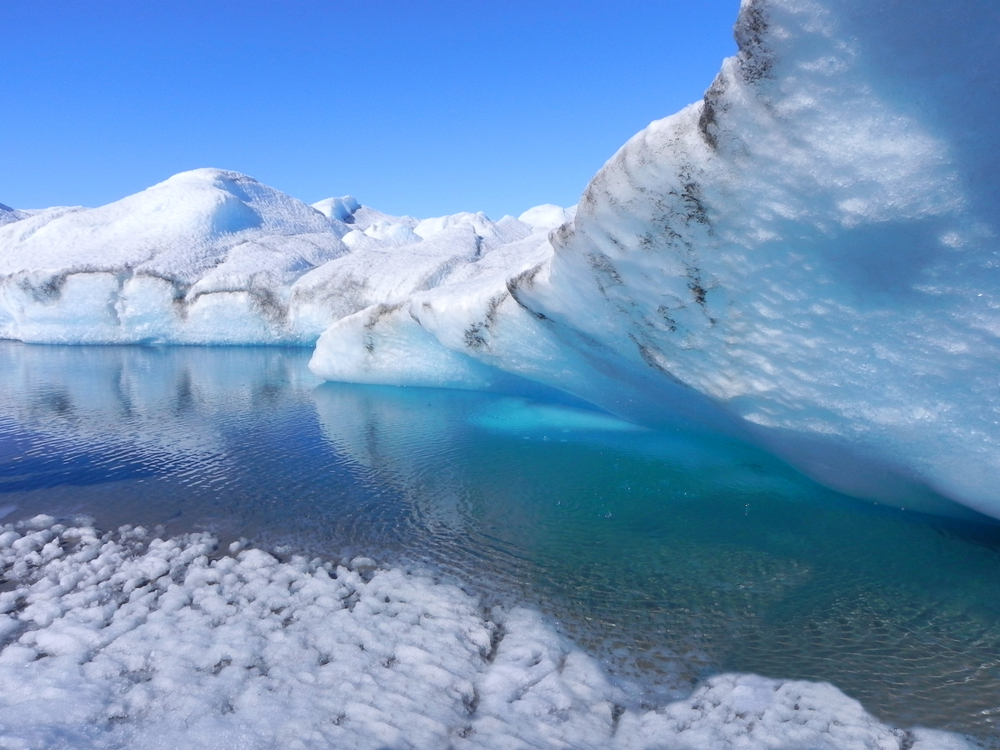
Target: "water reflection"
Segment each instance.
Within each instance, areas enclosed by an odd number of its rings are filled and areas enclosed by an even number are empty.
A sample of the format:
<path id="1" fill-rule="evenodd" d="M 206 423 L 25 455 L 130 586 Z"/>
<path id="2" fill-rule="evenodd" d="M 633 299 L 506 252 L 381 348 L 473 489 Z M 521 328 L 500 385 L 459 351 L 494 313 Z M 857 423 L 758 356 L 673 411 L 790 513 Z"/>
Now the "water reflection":
<path id="1" fill-rule="evenodd" d="M 868 505 L 824 490 L 764 453 L 721 437 L 646 430 L 572 404 L 543 402 L 516 395 L 321 384 L 307 372 L 308 351 L 292 349 L 70 348 L 0 344 L 0 514 L 7 520 L 39 513 L 92 515 L 105 527 L 124 523 L 163 524 L 170 533 L 208 526 L 227 538 L 245 536 L 272 548 L 346 557 L 361 552 L 388 560 L 425 562 L 499 602 L 524 597 L 556 618 L 564 629 L 620 674 L 638 679 L 652 702 L 683 693 L 692 682 L 716 670 L 752 671 L 772 676 L 830 680 L 884 719 L 990 733 L 1000 713 L 1000 539 L 993 524 L 934 519 Z"/>

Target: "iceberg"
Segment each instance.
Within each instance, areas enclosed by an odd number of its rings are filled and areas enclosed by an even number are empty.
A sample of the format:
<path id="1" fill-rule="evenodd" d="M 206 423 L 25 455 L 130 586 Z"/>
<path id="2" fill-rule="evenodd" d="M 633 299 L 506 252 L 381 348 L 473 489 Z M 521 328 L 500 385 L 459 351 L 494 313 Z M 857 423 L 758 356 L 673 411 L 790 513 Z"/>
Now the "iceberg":
<path id="1" fill-rule="evenodd" d="M 322 378 L 349 382 L 507 390 L 526 380 L 559 389 L 626 419 L 654 426 L 684 421 L 765 447 L 814 479 L 849 495 L 918 511 L 946 512 L 951 500 L 1000 519 L 1000 407 L 995 374 L 1000 352 L 998 85 L 1000 6 L 978 0 L 920 6 L 895 2 L 871 8 L 858 0 L 743 0 L 735 30 L 739 51 L 725 62 L 701 101 L 644 129 L 621 148 L 586 187 L 578 207 L 539 206 L 495 222 L 478 212 L 420 219 L 386 215 L 346 195 L 307 205 L 241 174 L 197 169 L 102 208 L 0 213 L 0 336 L 31 342 L 316 345 L 310 367 Z"/>
<path id="2" fill-rule="evenodd" d="M 0 231 L 0 268 L 2 307 L 0 330 L 8 338 L 50 343 L 131 343 L 154 342 L 215 343 L 283 342 L 291 337 L 281 335 L 286 287 L 304 272 L 348 251 L 339 238 L 349 230 L 345 224 L 238 173 L 204 169 L 179 174 L 138 194 L 99 208 L 45 212 L 7 224 Z"/>
<path id="3" fill-rule="evenodd" d="M 312 367 L 323 377 L 366 382 L 456 384 L 470 367 L 455 352 L 493 368 L 552 385 L 628 418 L 661 424 L 678 419 L 704 424 L 766 447 L 812 477 L 844 493 L 915 510 L 939 511 L 942 496 L 999 518 L 1000 406 L 995 385 L 1000 326 L 997 266 L 998 174 L 997 82 L 986 73 L 999 63 L 1000 8 L 977 1 L 920 7 L 896 3 L 873 10 L 853 0 L 744 0 L 735 30 L 739 53 L 726 61 L 702 101 L 653 124 L 630 140 L 590 182 L 573 217 L 502 271 L 416 293 L 379 316 L 371 308 L 336 322 L 318 340 Z M 397 356 L 382 356 L 382 350 L 426 352 L 401 371 Z M 441 346 L 435 357 L 425 350 L 434 341 Z"/>
<path id="4" fill-rule="evenodd" d="M 93 210 L 80 207 L 26 211 L 0 207 L 0 337 L 36 343 L 132 344 L 276 344 L 311 345 L 331 323 L 375 304 L 390 304 L 445 282 L 459 267 L 476 261 L 485 253 L 538 232 L 540 243 L 549 224 L 566 213 L 558 207 L 541 207 L 536 218 L 523 222 L 508 216 L 495 223 L 483 214 L 464 213 L 422 220 L 389 215 L 358 203 L 352 196 L 326 199 L 310 206 L 239 173 L 215 169 L 202 169 L 181 173 L 138 194 Z"/>

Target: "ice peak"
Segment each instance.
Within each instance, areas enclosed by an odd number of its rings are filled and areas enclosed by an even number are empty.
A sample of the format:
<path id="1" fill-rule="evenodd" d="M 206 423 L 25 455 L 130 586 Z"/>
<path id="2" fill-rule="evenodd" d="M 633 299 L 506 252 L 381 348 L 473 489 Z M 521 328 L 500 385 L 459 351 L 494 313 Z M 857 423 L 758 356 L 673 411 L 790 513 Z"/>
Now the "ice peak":
<path id="1" fill-rule="evenodd" d="M 554 229 L 571 220 L 575 214 L 575 207 L 566 209 L 553 204 L 542 204 L 528 209 L 519 216 L 518 220 L 528 225 L 534 229 Z"/>
<path id="2" fill-rule="evenodd" d="M 312 204 L 312 207 L 329 218 L 333 218 L 346 223 L 353 223 L 353 216 L 361 207 L 357 200 L 353 196 L 347 195 L 340 197 L 333 197 L 327 198 Z"/>

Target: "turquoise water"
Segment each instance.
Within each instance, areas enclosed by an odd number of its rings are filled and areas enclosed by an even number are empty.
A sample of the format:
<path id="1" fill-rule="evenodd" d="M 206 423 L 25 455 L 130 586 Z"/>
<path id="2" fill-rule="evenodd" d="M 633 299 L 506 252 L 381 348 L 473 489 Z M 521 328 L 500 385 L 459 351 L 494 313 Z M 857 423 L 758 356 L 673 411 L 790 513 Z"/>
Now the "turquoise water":
<path id="1" fill-rule="evenodd" d="M 5 522 L 44 512 L 59 516 L 90 515 L 104 528 L 127 524 L 162 525 L 166 534 L 208 527 L 227 541 L 243 536 L 282 555 L 303 552 L 339 558 L 364 553 L 388 562 L 419 561 L 484 596 L 488 603 L 528 602 L 556 618 L 562 630 L 604 661 L 612 672 L 637 684 L 635 699 L 652 703 L 685 694 L 696 681 L 721 670 L 831 681 L 882 719 L 996 736 L 1000 715 L 1000 527 L 990 521 L 956 521 L 885 509 L 829 492 L 759 451 L 717 436 L 643 429 L 576 405 L 520 396 L 322 384 L 307 372 L 305 350 L 30 347 L 0 343 L 0 514 Z"/>

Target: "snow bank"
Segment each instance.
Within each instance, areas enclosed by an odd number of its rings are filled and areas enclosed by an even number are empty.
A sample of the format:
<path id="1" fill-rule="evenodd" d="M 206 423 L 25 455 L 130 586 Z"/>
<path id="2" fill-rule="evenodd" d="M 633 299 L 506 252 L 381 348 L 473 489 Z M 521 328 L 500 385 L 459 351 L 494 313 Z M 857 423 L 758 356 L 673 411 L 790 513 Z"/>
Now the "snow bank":
<path id="1" fill-rule="evenodd" d="M 381 568 L 365 557 L 340 565 L 296 558 L 285 561 L 235 543 L 226 555 L 206 533 L 161 540 L 140 528 L 122 527 L 116 534 L 102 534 L 86 524 L 64 525 L 41 515 L 25 523 L 0 527 L 0 568 L 6 582 L 0 596 L 0 746 L 9 748 L 324 747 L 349 748 L 712 748 L 917 749 L 970 747 L 960 737 L 936 731 L 893 729 L 868 716 L 858 704 L 828 685 L 729 674 L 712 678 L 688 699 L 650 711 L 628 707 L 595 661 L 562 639 L 538 613 L 522 609 L 492 614 L 462 590 L 415 571 Z"/>

